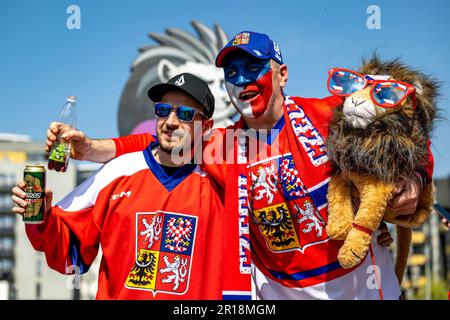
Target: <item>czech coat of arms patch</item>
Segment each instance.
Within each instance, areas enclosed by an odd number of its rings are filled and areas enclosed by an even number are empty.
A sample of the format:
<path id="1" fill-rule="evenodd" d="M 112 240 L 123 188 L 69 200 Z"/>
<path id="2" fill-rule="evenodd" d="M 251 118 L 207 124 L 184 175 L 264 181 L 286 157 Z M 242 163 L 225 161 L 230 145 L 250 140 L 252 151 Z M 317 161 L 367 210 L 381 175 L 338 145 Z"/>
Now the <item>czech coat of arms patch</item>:
<path id="1" fill-rule="evenodd" d="M 124 286 L 130 289 L 147 290 L 152 291 L 155 296 L 157 292 L 182 295 L 187 291 L 188 287 L 196 231 L 197 217 L 187 215 L 178 213 L 172 213 L 159 211 L 150 213 L 136 213 L 136 256 L 135 263 L 128 275 Z"/>

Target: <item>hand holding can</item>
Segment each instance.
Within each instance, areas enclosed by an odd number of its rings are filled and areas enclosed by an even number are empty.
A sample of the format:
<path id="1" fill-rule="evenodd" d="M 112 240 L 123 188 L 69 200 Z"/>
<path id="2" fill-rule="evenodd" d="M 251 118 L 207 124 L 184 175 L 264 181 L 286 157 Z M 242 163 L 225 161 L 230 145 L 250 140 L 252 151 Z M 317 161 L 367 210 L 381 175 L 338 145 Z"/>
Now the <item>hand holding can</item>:
<path id="1" fill-rule="evenodd" d="M 12 200 L 17 205 L 11 209 L 15 213 L 21 214 L 25 223 L 38 224 L 44 222 L 46 213 L 51 208 L 52 192 L 45 189 L 45 168 L 42 166 L 29 166 L 27 165 L 24 171 L 24 181 L 19 182 L 12 190 Z"/>

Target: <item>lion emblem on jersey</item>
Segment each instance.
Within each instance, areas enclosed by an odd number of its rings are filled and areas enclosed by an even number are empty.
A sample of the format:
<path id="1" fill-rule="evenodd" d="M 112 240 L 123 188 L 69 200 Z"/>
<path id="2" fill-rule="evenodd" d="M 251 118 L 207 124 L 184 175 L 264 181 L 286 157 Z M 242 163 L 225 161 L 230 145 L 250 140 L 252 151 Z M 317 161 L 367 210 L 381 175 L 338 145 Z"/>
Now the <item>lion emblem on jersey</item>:
<path id="1" fill-rule="evenodd" d="M 305 201 L 304 205 L 304 209 L 300 208 L 295 202 L 294 207 L 297 214 L 302 216 L 296 221 L 301 225 L 305 222 L 306 223 L 306 227 L 302 229 L 302 233 L 309 233 L 313 231 L 316 233 L 317 237 L 321 237 L 323 233 L 323 229 L 325 225 L 325 221 L 320 215 L 314 207 L 311 201 Z"/>
<path id="2" fill-rule="evenodd" d="M 277 179 L 275 173 L 275 167 L 264 167 L 260 166 L 257 170 L 257 174 L 256 175 L 251 172 L 250 173 L 253 184 L 252 185 L 252 189 L 256 193 L 255 200 L 261 200 L 265 196 L 267 199 L 267 201 L 270 205 L 274 199 L 274 195 L 277 191 L 276 185 L 277 183 Z"/>
<path id="3" fill-rule="evenodd" d="M 146 218 L 143 218 L 142 221 L 143 225 L 145 226 L 146 230 L 140 232 L 140 236 L 145 236 L 144 241 L 144 242 L 148 243 L 147 248 L 151 248 L 155 240 L 159 240 L 159 236 L 161 232 L 161 227 L 162 219 L 160 216 L 156 216 L 154 217 L 153 217 L 150 224 L 148 223 Z"/>
<path id="4" fill-rule="evenodd" d="M 187 271 L 187 259 L 182 259 L 178 254 L 173 260 L 173 262 L 170 262 L 168 256 L 164 256 L 163 260 L 167 268 L 160 269 L 161 274 L 168 273 L 170 274 L 161 280 L 162 283 L 173 283 L 173 290 L 175 291 L 179 288 L 180 284 L 185 282 Z"/>
<path id="5" fill-rule="evenodd" d="M 146 47 L 139 49 L 140 53 L 131 66 L 131 75 L 123 91 L 120 103 L 118 117 L 120 135 L 127 135 L 133 133 L 147 132 L 154 133 L 155 119 L 152 108 L 148 108 L 150 102 L 146 91 L 154 85 L 166 81 L 177 74 L 188 72 L 200 77 L 207 82 L 215 98 L 215 107 L 214 118 L 216 127 L 225 127 L 237 121 L 238 113 L 232 105 L 226 90 L 223 75 L 223 71 L 215 67 L 215 57 L 228 41 L 228 37 L 220 26 L 216 25 L 213 30 L 198 22 L 193 20 L 192 25 L 196 32 L 198 37 L 179 29 L 171 28 L 167 29 L 165 34 L 149 33 L 149 37 L 159 44 Z"/>
<path id="6" fill-rule="evenodd" d="M 136 261 L 127 278 L 124 286 L 129 289 L 151 290 L 155 296 L 159 292 L 173 294 L 182 294 L 186 293 L 188 288 L 192 257 L 194 247 L 197 221 L 197 217 L 177 213 L 159 212 L 152 213 L 136 213 Z"/>

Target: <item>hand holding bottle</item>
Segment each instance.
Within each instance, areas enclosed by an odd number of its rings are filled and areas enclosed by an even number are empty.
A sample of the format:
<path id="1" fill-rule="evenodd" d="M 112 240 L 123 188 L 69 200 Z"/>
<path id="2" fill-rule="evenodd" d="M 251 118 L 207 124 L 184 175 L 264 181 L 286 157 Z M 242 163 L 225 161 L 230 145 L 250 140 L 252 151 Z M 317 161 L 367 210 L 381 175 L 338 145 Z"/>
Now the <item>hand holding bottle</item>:
<path id="1" fill-rule="evenodd" d="M 69 96 L 66 101 L 59 114 L 58 118 L 58 122 L 60 125 L 60 129 L 56 137 L 56 141 L 54 142 L 50 151 L 48 166 L 48 170 L 55 170 L 59 172 L 65 172 L 67 169 L 70 156 L 70 144 L 62 138 L 62 134 L 63 135 L 76 127 L 76 119 L 77 121 L 75 105 L 76 101 L 76 96 Z"/>
<path id="2" fill-rule="evenodd" d="M 57 144 L 58 136 L 65 143 L 71 145 L 70 152 L 70 158 L 78 160 L 86 160 L 95 161 L 95 159 L 91 159 L 90 156 L 93 150 L 93 140 L 86 136 L 85 133 L 77 129 L 72 129 L 68 127 L 63 123 L 56 122 L 52 122 L 49 127 L 47 131 L 46 149 L 44 150 L 49 153 L 53 146 Z"/>

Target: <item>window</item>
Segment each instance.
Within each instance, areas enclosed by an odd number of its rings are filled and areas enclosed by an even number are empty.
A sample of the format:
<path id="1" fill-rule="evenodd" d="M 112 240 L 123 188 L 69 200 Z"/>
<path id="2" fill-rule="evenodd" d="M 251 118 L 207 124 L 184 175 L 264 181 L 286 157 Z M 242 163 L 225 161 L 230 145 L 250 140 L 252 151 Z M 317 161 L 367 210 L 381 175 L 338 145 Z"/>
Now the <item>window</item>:
<path id="1" fill-rule="evenodd" d="M 11 197 L 12 196 L 8 193 L 9 194 L 0 194 L 0 212 L 10 212 L 12 207 L 13 207 L 13 203 Z"/>
<path id="2" fill-rule="evenodd" d="M 0 271 L 11 271 L 13 267 L 13 264 L 11 260 L 7 259 L 0 259 Z"/>
<path id="3" fill-rule="evenodd" d="M 11 251 L 13 248 L 13 239 L 9 237 L 0 237 L 0 251 Z"/>
<path id="4" fill-rule="evenodd" d="M 10 173 L 0 173 L 0 190 L 9 191 L 16 183 L 16 179 L 14 174 Z"/>
<path id="5" fill-rule="evenodd" d="M 0 216 L 0 231 L 5 230 L 13 229 L 15 221 L 15 217 L 12 213 L 11 215 Z"/>

